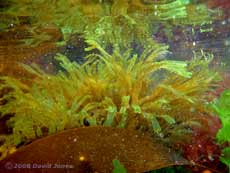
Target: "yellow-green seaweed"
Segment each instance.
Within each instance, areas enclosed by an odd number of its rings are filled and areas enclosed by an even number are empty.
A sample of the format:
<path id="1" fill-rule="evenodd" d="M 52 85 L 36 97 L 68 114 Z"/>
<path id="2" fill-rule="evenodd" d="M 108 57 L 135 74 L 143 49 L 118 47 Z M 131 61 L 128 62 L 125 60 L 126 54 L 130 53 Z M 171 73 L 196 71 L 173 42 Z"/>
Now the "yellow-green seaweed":
<path id="1" fill-rule="evenodd" d="M 174 136 L 183 136 L 182 132 L 186 131 L 186 127 L 193 125 L 208 111 L 205 105 L 208 98 L 205 94 L 215 82 L 217 74 L 208 69 L 208 65 L 212 59 L 212 56 L 203 52 L 194 54 L 194 59 L 190 62 L 164 60 L 160 61 L 156 58 L 167 51 L 167 47 L 156 45 L 145 49 L 140 56 L 131 54 L 132 50 L 128 49 L 124 53 L 119 52 L 115 49 L 111 54 L 107 53 L 95 40 L 87 40 L 89 46 L 87 50 L 96 49 L 100 52 L 97 54 L 89 54 L 82 65 L 72 62 L 64 55 L 58 54 L 55 58 L 64 69 L 55 75 L 45 73 L 38 66 L 34 64 L 30 66 L 22 64 L 27 71 L 36 77 L 29 82 L 29 84 L 14 78 L 4 76 L 0 77 L 1 82 L 0 89 L 9 88 L 13 90 L 6 94 L 0 99 L 6 101 L 6 104 L 0 106 L 1 117 L 11 114 L 14 115 L 7 121 L 8 127 L 13 129 L 12 134 L 0 136 L 3 143 L 0 148 L 0 150 L 4 153 L 1 158 L 5 157 L 8 153 L 20 144 L 32 141 L 37 138 L 58 132 L 66 129 L 80 127 L 87 125 L 99 125 L 147 130 L 159 137 L 163 139 L 166 134 L 173 137 L 172 140 L 177 140 Z M 162 79 L 158 80 L 155 75 L 160 71 L 163 74 Z"/>

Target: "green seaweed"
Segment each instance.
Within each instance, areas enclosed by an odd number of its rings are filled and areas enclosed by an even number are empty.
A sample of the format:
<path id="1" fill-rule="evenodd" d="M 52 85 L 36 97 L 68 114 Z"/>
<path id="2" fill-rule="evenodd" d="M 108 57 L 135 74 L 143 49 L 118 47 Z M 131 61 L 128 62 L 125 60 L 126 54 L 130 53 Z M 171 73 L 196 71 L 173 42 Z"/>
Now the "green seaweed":
<path id="1" fill-rule="evenodd" d="M 114 168 L 112 172 L 113 173 L 127 173 L 127 171 L 124 167 L 120 162 L 119 160 L 115 159 L 112 161 Z"/>
<path id="2" fill-rule="evenodd" d="M 167 26 L 167 35 L 172 32 L 172 27 L 176 25 L 203 25 L 210 22 L 218 11 L 209 9 L 206 5 L 200 3 L 196 4 L 188 0 L 175 0 L 151 1 L 143 2 L 139 0 L 122 0 L 100 1 L 93 0 L 89 1 L 77 0 L 32 0 L 25 0 L 21 1 L 15 0 L 11 0 L 10 7 L 5 10 L 0 24 L 5 26 L 9 25 L 9 21 L 14 25 L 19 25 L 23 23 L 22 16 L 27 18 L 32 27 L 28 28 L 32 36 L 23 40 L 22 41 L 26 44 L 30 44 L 30 46 L 36 46 L 41 43 L 51 39 L 46 33 L 38 30 L 49 28 L 59 28 L 63 36 L 63 41 L 56 44 L 60 45 L 65 44 L 73 34 L 82 34 L 84 38 L 91 39 L 96 39 L 96 41 L 105 47 L 112 44 L 115 47 L 125 48 L 129 47 L 132 42 L 138 43 L 144 46 L 146 45 L 146 40 L 149 40 L 147 45 L 151 45 L 150 39 L 153 33 L 152 32 L 159 23 L 165 23 Z"/>
<path id="3" fill-rule="evenodd" d="M 212 105 L 213 108 L 219 116 L 221 120 L 222 126 L 222 128 L 218 131 L 217 138 L 218 142 L 220 143 L 227 142 L 225 141 L 230 142 L 230 136 L 229 132 L 230 128 L 230 94 L 230 89 L 225 89 L 221 94 L 220 98 L 215 101 Z"/>
<path id="4" fill-rule="evenodd" d="M 222 128 L 220 129 L 219 130 L 216 136 L 218 143 L 222 144 L 227 142 L 229 145 L 230 139 L 230 100 L 230 89 L 225 89 L 221 94 L 220 98 L 214 101 L 211 105 L 220 118 L 222 124 Z M 230 163 L 230 147 L 225 147 L 222 151 L 222 156 L 220 159 L 221 161 L 229 167 Z"/>
<path id="5" fill-rule="evenodd" d="M 225 147 L 222 151 L 222 157 L 220 159 L 223 163 L 229 167 L 230 167 L 230 147 Z"/>

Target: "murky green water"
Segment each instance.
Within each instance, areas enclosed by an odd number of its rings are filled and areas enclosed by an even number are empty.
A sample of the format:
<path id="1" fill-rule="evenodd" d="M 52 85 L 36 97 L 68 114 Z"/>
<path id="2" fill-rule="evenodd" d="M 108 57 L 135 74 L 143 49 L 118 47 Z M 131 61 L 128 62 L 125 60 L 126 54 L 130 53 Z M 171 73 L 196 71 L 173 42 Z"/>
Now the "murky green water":
<path id="1" fill-rule="evenodd" d="M 93 0 L 8 0 L 0 2 L 0 161 L 0 170 L 9 171 L 4 165 L 6 161 L 13 162 L 23 147 L 31 148 L 23 152 L 34 151 L 32 146 L 39 139 L 46 141 L 50 135 L 55 135 L 58 142 L 60 133 L 72 129 L 76 129 L 80 131 L 90 127 L 101 130 L 99 134 L 106 134 L 106 128 L 133 130 L 160 142 L 153 160 L 147 155 L 142 156 L 149 159 L 130 160 L 129 152 L 121 147 L 132 146 L 128 142 L 114 147 L 109 138 L 103 151 L 95 151 L 91 156 L 83 157 L 80 153 L 87 154 L 87 147 L 79 150 L 75 157 L 68 160 L 76 167 L 75 171 L 81 169 L 85 158 L 92 158 L 86 161 L 90 166 L 83 166 L 86 172 L 111 172 L 113 168 L 112 161 L 121 162 L 125 168 L 118 164 L 122 171 L 144 172 L 179 164 L 188 166 L 181 166 L 192 172 L 227 172 L 229 160 L 229 117 L 230 98 L 228 94 L 230 86 L 230 3 L 226 0 L 220 1 L 214 0 Z M 100 167 L 100 162 L 95 161 L 98 153 L 109 152 L 107 146 L 112 147 L 111 154 L 114 158 L 105 157 L 102 163 L 110 166 Z M 181 171 L 180 167 L 165 170 L 170 172 Z M 119 150 L 120 155 L 114 155 L 115 150 Z M 97 146 L 97 140 L 91 142 Z M 25 162 L 24 158 L 17 162 Z M 158 156 L 159 160 L 153 162 Z M 126 141 L 125 136 L 121 141 Z M 155 144 L 151 143 L 150 148 Z M 83 141 L 87 139 L 87 134 Z"/>

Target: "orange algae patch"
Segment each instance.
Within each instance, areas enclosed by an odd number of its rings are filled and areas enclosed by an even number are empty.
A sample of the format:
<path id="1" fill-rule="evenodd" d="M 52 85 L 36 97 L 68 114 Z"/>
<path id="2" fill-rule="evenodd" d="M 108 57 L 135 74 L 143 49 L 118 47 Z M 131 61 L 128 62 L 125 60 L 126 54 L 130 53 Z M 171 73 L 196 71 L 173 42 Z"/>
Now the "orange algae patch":
<path id="1" fill-rule="evenodd" d="M 213 172 L 209 170 L 205 170 L 201 173 L 211 173 Z"/>

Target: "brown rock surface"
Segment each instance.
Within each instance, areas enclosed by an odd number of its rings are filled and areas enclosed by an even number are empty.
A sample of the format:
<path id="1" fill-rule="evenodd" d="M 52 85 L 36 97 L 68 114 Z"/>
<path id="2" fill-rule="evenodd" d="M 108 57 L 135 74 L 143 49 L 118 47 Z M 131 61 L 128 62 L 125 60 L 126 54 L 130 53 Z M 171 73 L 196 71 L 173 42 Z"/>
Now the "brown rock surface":
<path id="1" fill-rule="evenodd" d="M 41 173 L 45 172 L 52 173 L 62 173 L 66 172 L 71 173 L 111 173 L 113 169 L 112 160 L 117 159 L 124 165 L 128 172 L 135 173 L 139 173 L 173 165 L 186 164 L 188 162 L 178 157 L 171 150 L 163 146 L 160 142 L 153 139 L 149 134 L 141 133 L 137 131 L 107 127 L 85 127 L 87 128 L 82 128 L 67 130 L 63 132 L 37 140 L 26 146 L 22 147 L 17 151 L 4 160 L 0 161 L 0 172 L 9 173 Z M 47 168 L 36 168 L 39 166 L 43 166 Z M 55 166 L 60 168 L 54 168 Z"/>

